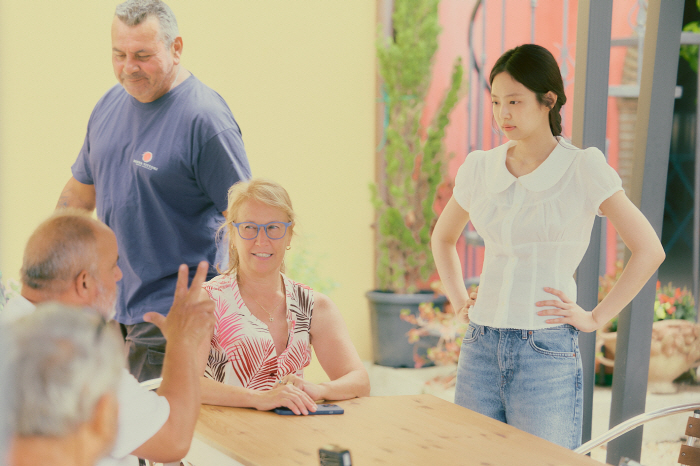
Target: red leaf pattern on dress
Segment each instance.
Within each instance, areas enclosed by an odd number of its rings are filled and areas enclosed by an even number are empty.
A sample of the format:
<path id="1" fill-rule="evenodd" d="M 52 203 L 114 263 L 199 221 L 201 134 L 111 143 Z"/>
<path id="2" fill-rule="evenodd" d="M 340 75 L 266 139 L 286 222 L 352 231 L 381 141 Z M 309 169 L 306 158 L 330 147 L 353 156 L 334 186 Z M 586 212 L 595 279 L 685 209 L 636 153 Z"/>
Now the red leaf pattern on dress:
<path id="1" fill-rule="evenodd" d="M 287 308 L 287 318 L 290 322 L 287 348 L 277 357 L 273 340 L 266 325 L 251 314 L 241 297 L 235 275 L 221 275 L 204 284 L 204 288 L 215 303 L 217 320 L 205 376 L 218 381 L 257 390 L 267 390 L 273 388 L 277 380 L 291 373 L 303 378 L 303 370 L 311 361 L 311 349 L 309 331 L 314 302 L 312 288 L 295 282 L 283 275 Z"/>

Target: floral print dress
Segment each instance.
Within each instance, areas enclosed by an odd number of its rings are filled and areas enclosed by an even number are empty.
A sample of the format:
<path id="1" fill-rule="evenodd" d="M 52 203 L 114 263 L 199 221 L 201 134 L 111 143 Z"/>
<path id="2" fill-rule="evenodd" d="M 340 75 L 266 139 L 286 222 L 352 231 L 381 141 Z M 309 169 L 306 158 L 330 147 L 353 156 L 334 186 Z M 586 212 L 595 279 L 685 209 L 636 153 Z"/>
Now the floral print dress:
<path id="1" fill-rule="evenodd" d="M 257 390 L 270 390 L 278 380 L 290 374 L 303 378 L 303 368 L 309 365 L 311 357 L 310 325 L 314 303 L 313 290 L 305 285 L 295 282 L 282 274 L 286 299 L 286 313 L 288 324 L 288 337 L 286 349 L 278 357 L 273 339 L 266 324 L 261 321 L 250 312 L 242 298 L 235 274 L 218 276 L 202 285 L 216 305 L 215 313 L 217 321 L 212 339 L 205 377 L 227 384 Z"/>

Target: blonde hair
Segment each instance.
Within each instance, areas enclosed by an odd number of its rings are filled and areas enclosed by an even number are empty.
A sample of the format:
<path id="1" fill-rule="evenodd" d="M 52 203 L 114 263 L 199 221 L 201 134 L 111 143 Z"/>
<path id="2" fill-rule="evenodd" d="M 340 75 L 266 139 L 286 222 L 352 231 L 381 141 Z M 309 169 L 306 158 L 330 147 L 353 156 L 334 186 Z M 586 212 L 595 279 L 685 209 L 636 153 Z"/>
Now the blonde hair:
<path id="1" fill-rule="evenodd" d="M 237 272 L 239 265 L 239 256 L 232 239 L 238 232 L 233 223 L 237 223 L 236 218 L 241 207 L 245 202 L 253 200 L 281 210 L 286 214 L 288 221 L 292 223 L 288 229 L 288 234 L 293 234 L 293 229 L 296 217 L 293 209 L 291 200 L 286 190 L 279 184 L 273 181 L 261 178 L 254 178 L 247 181 L 236 182 L 228 191 L 228 203 L 226 219 L 217 232 L 218 235 L 224 230 L 228 243 L 229 261 L 228 268 L 222 273 L 229 274 Z M 284 261 L 280 270 L 284 273 Z"/>

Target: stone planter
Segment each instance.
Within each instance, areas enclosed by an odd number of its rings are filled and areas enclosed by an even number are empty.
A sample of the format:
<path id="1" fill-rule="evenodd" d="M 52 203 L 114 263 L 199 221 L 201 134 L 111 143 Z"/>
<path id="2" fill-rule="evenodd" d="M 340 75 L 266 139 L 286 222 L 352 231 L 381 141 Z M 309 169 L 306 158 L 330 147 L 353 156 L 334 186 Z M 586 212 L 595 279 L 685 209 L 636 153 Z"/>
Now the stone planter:
<path id="1" fill-rule="evenodd" d="M 690 369 L 700 366 L 700 325 L 690 321 L 682 320 L 662 320 L 654 323 L 652 329 L 652 338 L 650 354 L 649 377 L 648 390 L 652 393 L 674 393 L 678 390 L 671 382 Z M 614 365 L 617 332 L 598 332 L 598 338 L 599 346 L 605 346 L 605 355 L 596 357 L 598 363 L 608 366 Z"/>

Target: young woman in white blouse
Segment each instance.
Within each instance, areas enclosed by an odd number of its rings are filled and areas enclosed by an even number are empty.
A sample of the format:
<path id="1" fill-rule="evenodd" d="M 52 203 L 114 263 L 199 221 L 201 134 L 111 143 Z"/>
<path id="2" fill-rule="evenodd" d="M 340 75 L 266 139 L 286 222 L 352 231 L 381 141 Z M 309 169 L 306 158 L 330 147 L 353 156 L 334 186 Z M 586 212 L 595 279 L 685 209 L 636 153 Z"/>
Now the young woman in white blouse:
<path id="1" fill-rule="evenodd" d="M 560 108 L 566 101 L 561 73 L 553 56 L 543 47 L 528 43 L 508 51 L 499 58 L 490 75 L 494 119 L 509 141 L 493 150 L 471 152 L 457 174 L 453 195 L 436 224 L 431 243 L 438 270 L 451 302 L 461 315 L 469 314 L 470 324 L 463 341 L 457 374 L 456 403 L 569 448 L 576 448 L 581 442 L 582 398 L 582 374 L 577 332 L 594 332 L 622 310 L 641 289 L 666 256 L 650 223 L 624 193 L 619 176 L 607 163 L 597 148 L 578 149 L 562 139 Z M 607 216 L 632 254 L 617 284 L 595 309 L 585 310 L 576 305 L 576 288 L 573 276 L 587 248 L 595 215 Z M 477 303 L 470 308 L 455 244 L 469 220 L 485 241 L 485 256 Z"/>

